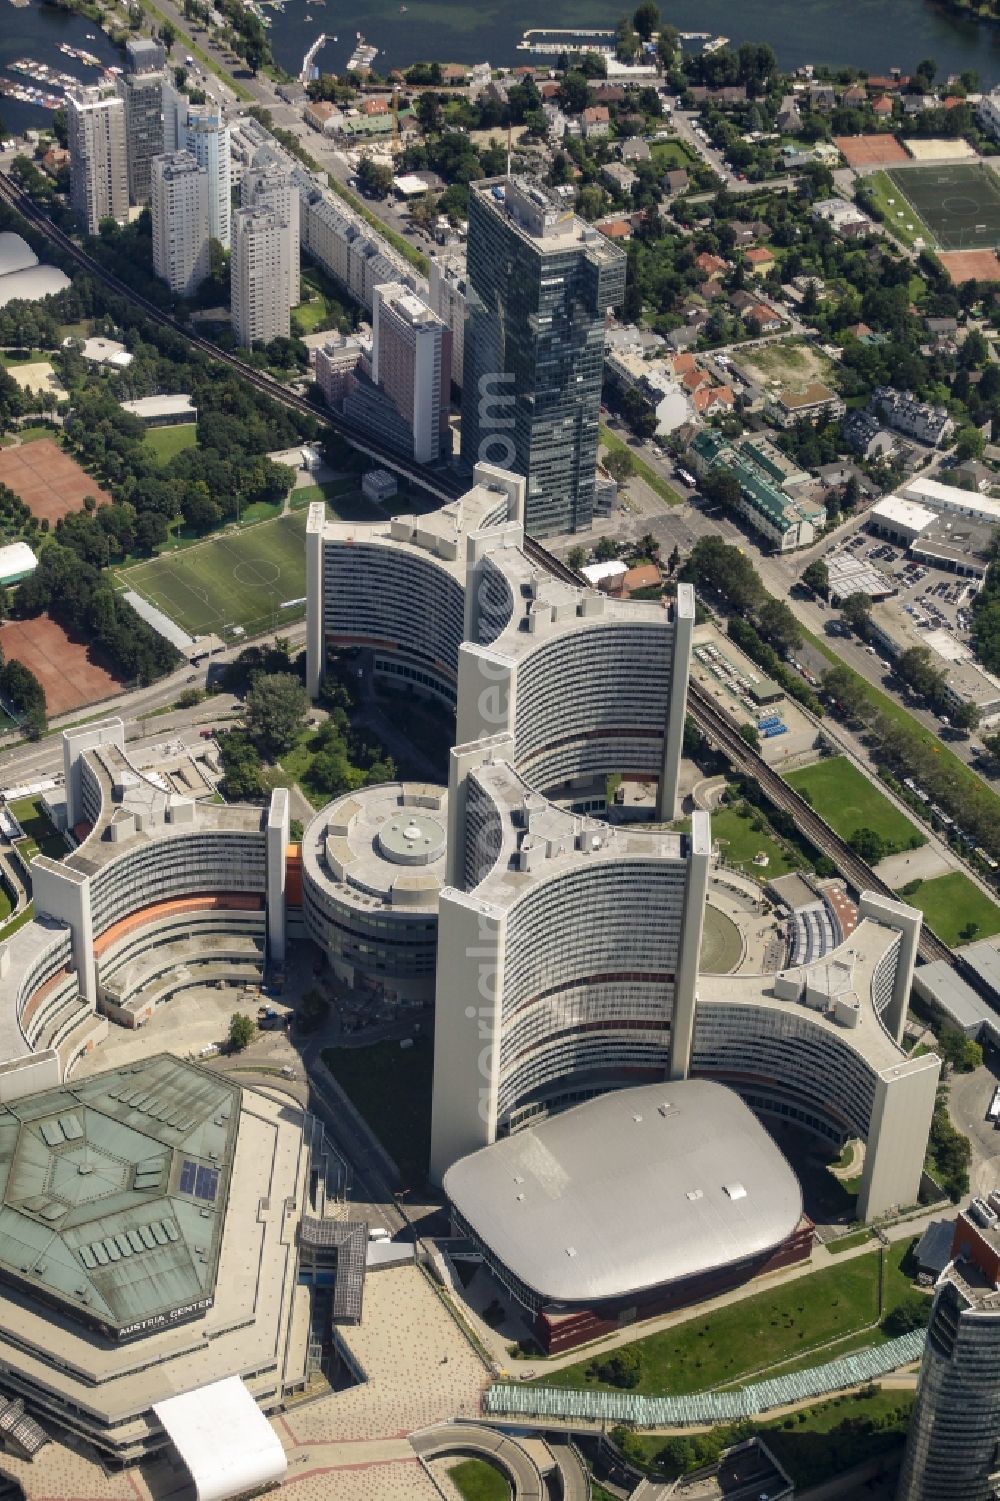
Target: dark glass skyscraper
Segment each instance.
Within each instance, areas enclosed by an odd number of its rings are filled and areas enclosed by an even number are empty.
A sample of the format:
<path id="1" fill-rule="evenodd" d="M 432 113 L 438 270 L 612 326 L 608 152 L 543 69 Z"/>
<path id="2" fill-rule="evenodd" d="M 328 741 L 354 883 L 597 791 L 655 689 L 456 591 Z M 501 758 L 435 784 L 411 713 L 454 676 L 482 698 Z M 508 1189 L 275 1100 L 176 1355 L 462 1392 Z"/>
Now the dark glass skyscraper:
<path id="1" fill-rule="evenodd" d="M 960 1214 L 956 1223 L 952 1262 L 942 1274 L 937 1284 L 897 1493 L 897 1501 L 993 1501 L 1000 1490 L 1000 1242 L 1000 1230 L 978 1228 L 967 1214 Z"/>
<path id="2" fill-rule="evenodd" d="M 467 278 L 468 315 L 465 331 L 461 457 L 470 467 L 483 460 L 527 476 L 526 530 L 540 537 L 588 527 L 593 515 L 606 312 L 624 299 L 626 258 L 622 250 L 577 216 L 559 193 L 531 179 L 516 177 L 479 182 L 470 188 Z"/>

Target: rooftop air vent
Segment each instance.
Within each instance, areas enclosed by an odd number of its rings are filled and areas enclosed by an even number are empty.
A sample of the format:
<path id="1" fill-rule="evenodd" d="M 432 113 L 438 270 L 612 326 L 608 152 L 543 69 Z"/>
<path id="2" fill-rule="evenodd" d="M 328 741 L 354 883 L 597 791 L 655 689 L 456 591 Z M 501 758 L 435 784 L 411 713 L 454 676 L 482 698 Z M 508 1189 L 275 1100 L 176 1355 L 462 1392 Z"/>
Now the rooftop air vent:
<path id="1" fill-rule="evenodd" d="M 687 1191 L 686 1196 L 687 1199 L 692 1202 L 698 1201 L 704 1197 L 704 1192 L 700 1188 Z"/>

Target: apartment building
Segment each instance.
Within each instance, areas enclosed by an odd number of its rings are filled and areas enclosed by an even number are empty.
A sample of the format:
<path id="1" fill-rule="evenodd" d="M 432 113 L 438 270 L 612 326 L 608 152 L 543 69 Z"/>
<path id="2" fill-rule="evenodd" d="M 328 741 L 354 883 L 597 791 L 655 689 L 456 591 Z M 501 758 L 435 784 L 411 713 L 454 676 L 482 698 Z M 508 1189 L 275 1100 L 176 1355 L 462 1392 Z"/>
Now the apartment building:
<path id="1" fill-rule="evenodd" d="M 180 296 L 192 297 L 209 274 L 208 181 L 207 173 L 187 150 L 154 157 L 151 163 L 151 209 L 154 271 Z"/>
<path id="2" fill-rule="evenodd" d="M 228 251 L 231 247 L 231 192 L 230 127 L 224 122 L 220 107 L 213 105 L 188 106 L 177 125 L 178 145 L 189 152 L 207 173 L 208 193 L 208 221 L 210 238 L 215 239 Z"/>
<path id="3" fill-rule="evenodd" d="M 164 152 L 163 117 L 163 96 L 165 53 L 160 42 L 145 38 L 130 38 L 126 47 L 126 67 L 117 84 L 124 102 L 128 167 L 128 184 L 130 203 L 143 204 L 149 201 L 151 190 L 151 165 L 153 158 Z"/>
<path id="4" fill-rule="evenodd" d="M 128 169 L 125 103 L 114 87 L 103 84 L 66 90 L 66 104 L 70 159 L 70 201 L 81 227 L 87 234 L 96 235 L 102 220 L 109 217 L 124 225 L 128 211 Z"/>
<path id="5" fill-rule="evenodd" d="M 231 263 L 231 310 L 233 331 L 242 347 L 265 345 L 275 338 L 290 336 L 290 302 L 292 235 L 288 221 L 270 209 L 239 208 L 233 216 L 233 247 Z"/>

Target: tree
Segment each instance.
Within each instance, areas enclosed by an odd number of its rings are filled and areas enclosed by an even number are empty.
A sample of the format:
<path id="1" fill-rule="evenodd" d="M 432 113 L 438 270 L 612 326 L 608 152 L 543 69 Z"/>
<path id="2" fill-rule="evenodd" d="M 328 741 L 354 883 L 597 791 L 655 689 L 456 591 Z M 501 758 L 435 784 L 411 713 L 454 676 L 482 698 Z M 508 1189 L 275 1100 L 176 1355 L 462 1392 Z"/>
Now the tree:
<path id="1" fill-rule="evenodd" d="M 825 599 L 828 597 L 829 585 L 829 572 L 826 563 L 821 559 L 817 559 L 806 567 L 802 575 L 802 583 L 815 594 Z"/>
<path id="2" fill-rule="evenodd" d="M 628 478 L 634 474 L 636 466 L 634 457 L 631 452 L 626 449 L 616 449 L 607 453 L 604 459 L 604 466 L 619 485 L 623 484 Z"/>
<path id="3" fill-rule="evenodd" d="M 363 157 L 357 171 L 358 183 L 363 192 L 373 197 L 384 199 L 392 188 L 393 172 L 390 166 L 375 162 L 371 157 Z"/>
<path id="4" fill-rule="evenodd" d="M 840 603 L 840 610 L 843 621 L 857 634 L 864 635 L 870 625 L 870 615 L 872 604 L 870 596 L 858 590 L 845 598 Z"/>
<path id="5" fill-rule="evenodd" d="M 159 38 L 168 56 L 171 52 L 176 39 L 176 29 L 169 21 L 165 20 L 159 25 Z"/>
<path id="6" fill-rule="evenodd" d="M 617 1387 L 628 1389 L 637 1387 L 641 1374 L 641 1355 L 637 1347 L 627 1345 L 613 1352 L 609 1357 L 595 1364 L 595 1371 L 599 1379 Z"/>
<path id="7" fill-rule="evenodd" d="M 711 468 L 703 478 L 701 488 L 706 498 L 728 510 L 737 510 L 741 503 L 742 494 L 738 478 L 728 470 L 719 466 Z"/>
<path id="8" fill-rule="evenodd" d="M 245 720 L 248 733 L 264 755 L 273 758 L 290 749 L 307 720 L 310 707 L 309 699 L 299 679 L 291 673 L 260 674 L 254 679 L 247 698 Z"/>
<path id="9" fill-rule="evenodd" d="M 417 119 L 425 134 L 433 134 L 439 130 L 441 121 L 441 103 L 440 96 L 432 90 L 421 94 L 417 101 L 416 110 Z"/>
<path id="10" fill-rule="evenodd" d="M 577 545 L 570 549 L 567 560 L 570 568 L 577 572 L 585 565 L 587 554 L 586 550 L 583 546 Z"/>
<path id="11" fill-rule="evenodd" d="M 615 30 L 615 53 L 618 60 L 627 63 L 634 61 L 640 50 L 640 42 L 632 23 L 628 17 L 624 16 L 619 21 Z"/>
<path id="12" fill-rule="evenodd" d="M 559 86 L 559 100 L 564 110 L 571 114 L 579 114 L 590 105 L 592 96 L 586 77 L 579 70 L 572 70 L 564 74 Z"/>
<path id="13" fill-rule="evenodd" d="M 739 735 L 752 750 L 759 751 L 761 742 L 759 731 L 755 725 L 749 723 L 745 723 L 739 726 Z"/>
<path id="14" fill-rule="evenodd" d="M 885 843 L 878 833 L 864 826 L 857 829 L 849 836 L 847 843 L 856 854 L 869 865 L 875 865 L 884 858 L 887 852 Z"/>
<path id="15" fill-rule="evenodd" d="M 654 34 L 658 31 L 660 23 L 660 16 L 658 7 L 653 0 L 642 0 L 634 13 L 632 22 L 635 32 L 646 41 L 650 40 Z"/>
<path id="16" fill-rule="evenodd" d="M 242 1013 L 236 1012 L 231 1016 L 228 1038 L 231 1049 L 238 1052 L 244 1051 L 253 1039 L 256 1033 L 256 1025 L 252 1018 Z"/>
<path id="17" fill-rule="evenodd" d="M 973 459 L 980 459 L 983 453 L 985 442 L 984 434 L 976 427 L 969 424 L 960 428 L 956 439 L 955 456 L 957 461 L 962 462 Z"/>
<path id="18" fill-rule="evenodd" d="M 943 1027 L 938 1037 L 936 1046 L 942 1057 L 955 1072 L 968 1073 L 973 1071 L 982 1064 L 983 1059 L 982 1048 L 956 1028 Z"/>
<path id="19" fill-rule="evenodd" d="M 919 1329 L 927 1328 L 931 1306 L 931 1297 L 913 1294 L 907 1297 L 889 1312 L 882 1321 L 881 1327 L 888 1336 L 895 1337 Z"/>
<path id="20" fill-rule="evenodd" d="M 760 634 L 778 651 L 785 654 L 797 650 L 802 644 L 801 628 L 791 608 L 782 600 L 768 598 L 761 605 L 757 613 L 757 621 Z"/>

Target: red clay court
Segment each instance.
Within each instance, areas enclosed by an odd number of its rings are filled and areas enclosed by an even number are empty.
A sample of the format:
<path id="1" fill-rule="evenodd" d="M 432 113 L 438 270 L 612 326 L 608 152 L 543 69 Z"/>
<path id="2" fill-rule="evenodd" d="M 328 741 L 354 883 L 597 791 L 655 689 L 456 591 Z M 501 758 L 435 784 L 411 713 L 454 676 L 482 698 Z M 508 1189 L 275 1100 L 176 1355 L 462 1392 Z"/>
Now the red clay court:
<path id="1" fill-rule="evenodd" d="M 6 660 L 17 660 L 34 674 L 43 686 L 49 718 L 101 701 L 117 693 L 121 687 L 120 681 L 90 659 L 87 646 L 70 640 L 60 625 L 44 614 L 32 619 L 8 622 L 0 630 L 0 647 Z"/>
<path id="2" fill-rule="evenodd" d="M 1000 281 L 1000 258 L 992 248 L 966 251 L 942 252 L 938 254 L 938 258 L 953 283 L 958 284 L 969 280 L 986 281 Z"/>
<path id="3" fill-rule="evenodd" d="M 83 468 L 52 439 L 46 438 L 20 446 L 0 450 L 0 481 L 16 493 L 38 519 L 48 519 L 51 525 L 68 513 L 82 509 L 84 497 L 91 494 L 99 503 L 110 502 L 111 498 Z"/>
<path id="4" fill-rule="evenodd" d="M 855 168 L 890 166 L 911 160 L 908 154 L 895 138 L 888 134 L 871 134 L 858 136 L 838 136 L 833 138 L 834 143 L 841 152 L 850 167 Z"/>

